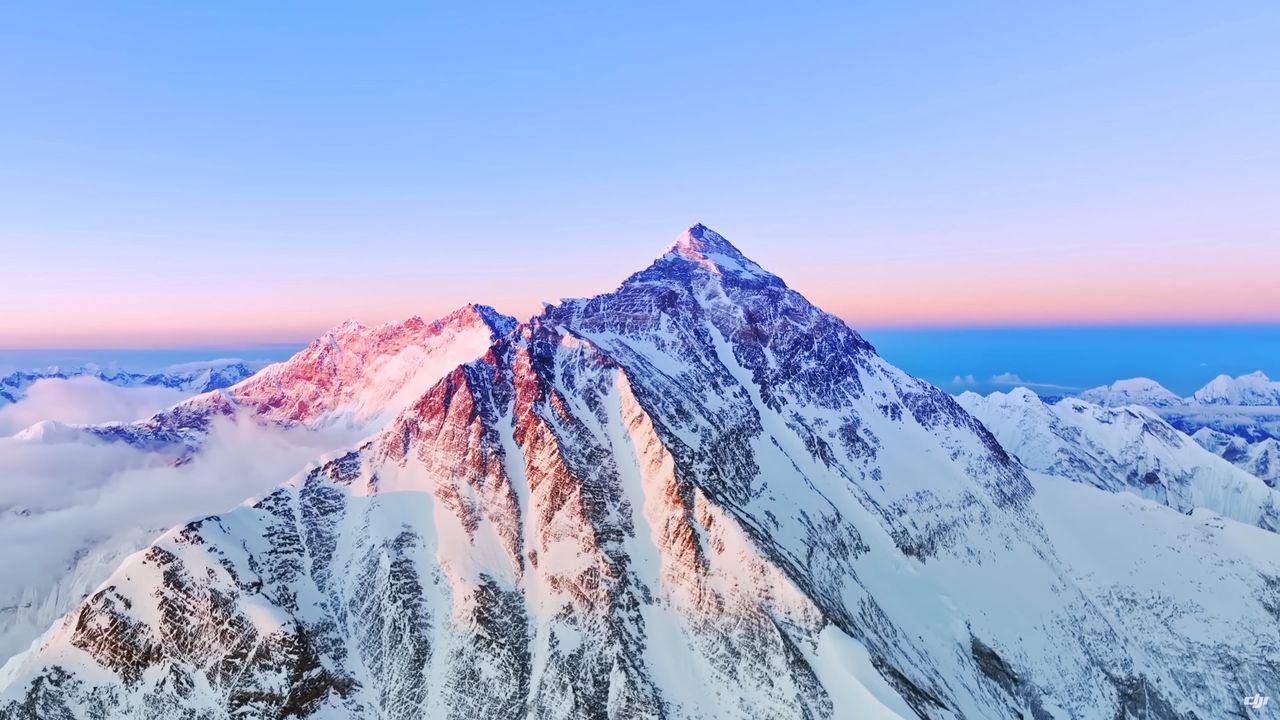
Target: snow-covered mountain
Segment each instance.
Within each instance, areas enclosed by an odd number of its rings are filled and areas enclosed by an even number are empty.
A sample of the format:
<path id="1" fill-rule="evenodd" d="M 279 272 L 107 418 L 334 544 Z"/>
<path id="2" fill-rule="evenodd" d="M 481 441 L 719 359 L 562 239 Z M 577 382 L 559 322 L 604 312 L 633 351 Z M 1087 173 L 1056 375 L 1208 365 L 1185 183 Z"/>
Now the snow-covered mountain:
<path id="1" fill-rule="evenodd" d="M 1260 371 L 1234 378 L 1223 373 L 1189 397 L 1180 398 L 1150 379 L 1136 378 L 1081 392 L 1079 398 L 1106 407 L 1143 406 L 1155 412 L 1172 426 L 1196 439 L 1201 445 L 1274 487 L 1280 475 L 1280 382 L 1273 381 Z"/>
<path id="2" fill-rule="evenodd" d="M 14 718 L 304 717 L 313 718 L 1205 718 L 1239 714 L 1241 696 L 1280 693 L 1280 536 L 1199 509 L 1186 516 L 1164 505 L 1024 469 L 977 420 L 945 393 L 888 365 L 867 342 L 702 226 L 694 226 L 656 261 L 610 294 L 555 305 L 495 342 L 483 355 L 448 372 L 373 438 L 231 512 L 176 528 L 127 561 L 88 599 L 0 672 L 4 712 Z"/>
<path id="3" fill-rule="evenodd" d="M 1272 380 L 1261 371 L 1233 378 L 1225 374 L 1221 374 L 1195 393 L 1191 398 L 1196 404 L 1205 405 L 1248 406 L 1280 406 L 1280 381 Z"/>
<path id="4" fill-rule="evenodd" d="M 189 456 L 199 447 L 213 418 L 234 417 L 270 425 L 318 428 L 339 426 L 372 432 L 419 395 L 447 370 L 484 352 L 494 338 L 512 330 L 516 321 L 486 306 L 467 305 L 432 323 L 416 317 L 371 328 L 350 320 L 330 330 L 286 361 L 269 365 L 251 377 L 226 388 L 198 395 L 143 421 L 74 427 L 87 436 L 156 451 L 179 451 Z M 58 428 L 58 437 L 65 438 L 70 431 Z"/>
<path id="5" fill-rule="evenodd" d="M 467 305 L 430 324 L 418 317 L 373 328 L 349 320 L 323 335 L 288 361 L 267 367 L 254 378 L 230 388 L 225 396 L 233 404 L 251 409 L 255 415 L 280 423 L 298 423 L 313 426 L 342 422 L 379 425 L 425 393 L 447 371 L 484 353 L 495 339 L 513 330 L 516 321 L 484 305 Z"/>
<path id="6" fill-rule="evenodd" d="M 1188 514 L 1199 507 L 1274 532 L 1280 532 L 1280 492 L 1192 440 L 1144 407 L 1103 408 L 1078 398 L 1065 398 L 1051 404 L 1041 400 L 1033 391 L 1019 387 L 1007 393 L 996 392 L 985 397 L 968 391 L 957 400 L 995 435 L 998 441 L 1027 467 L 1114 492 L 1130 492 Z"/>
<path id="7" fill-rule="evenodd" d="M 1119 380 L 1109 385 L 1090 389 L 1080 393 L 1079 397 L 1089 402 L 1106 407 L 1119 407 L 1127 405 L 1139 405 L 1155 408 L 1162 408 L 1182 405 L 1197 406 L 1253 406 L 1280 407 L 1280 381 L 1271 380 L 1262 370 L 1236 377 L 1221 374 L 1187 398 L 1180 397 L 1150 378 L 1135 378 Z"/>
<path id="8" fill-rule="evenodd" d="M 265 491 L 320 454 L 340 449 L 379 429 L 456 366 L 485 354 L 493 341 L 513 328 L 514 321 L 484 306 L 467 306 L 433 323 L 416 318 L 372 328 L 348 322 L 333 329 L 288 360 L 272 365 L 233 386 L 194 397 L 142 422 L 75 427 L 46 421 L 29 428 L 7 442 L 51 447 L 9 448 L 10 453 L 43 451 L 68 458 L 89 453 L 95 460 L 85 463 L 75 485 L 88 488 L 90 504 L 137 504 L 138 511 L 115 510 L 120 521 L 79 523 L 69 519 L 80 507 L 59 505 L 10 513 L 0 504 L 0 543 L 54 546 L 41 573 L 8 574 L 9 563 L 0 562 L 0 661 L 28 646 L 46 628 L 108 576 L 119 560 L 144 546 L 171 524 L 225 509 L 249 493 Z M 109 454 L 109 463 L 95 459 L 110 449 L 101 445 L 117 440 L 129 445 Z M 35 472 L 30 482 L 40 482 L 46 478 Z M 113 494 L 137 499 L 112 501 Z"/>
<path id="9" fill-rule="evenodd" d="M 1083 400 L 1104 407 L 1122 407 L 1132 405 L 1159 408 L 1183 404 L 1183 399 L 1154 380 L 1147 378 L 1132 378 L 1117 381 L 1109 385 L 1084 391 L 1078 396 Z"/>
<path id="10" fill-rule="evenodd" d="M 32 385 L 41 380 L 64 380 L 74 378 L 93 378 L 118 387 L 162 387 L 194 393 L 203 393 L 231 386 L 251 376 L 259 364 L 236 360 L 224 360 L 180 366 L 157 372 L 144 373 L 102 368 L 92 364 L 71 368 L 51 367 L 42 370 L 16 371 L 0 378 L 0 406 L 18 402 Z"/>

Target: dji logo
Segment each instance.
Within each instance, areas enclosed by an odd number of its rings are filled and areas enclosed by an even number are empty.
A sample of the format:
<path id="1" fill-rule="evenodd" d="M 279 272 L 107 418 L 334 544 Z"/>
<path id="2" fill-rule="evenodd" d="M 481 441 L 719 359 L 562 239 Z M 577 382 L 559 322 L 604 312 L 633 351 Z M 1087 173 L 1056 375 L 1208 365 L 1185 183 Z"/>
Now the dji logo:
<path id="1" fill-rule="evenodd" d="M 1244 698 L 1243 699 L 1243 704 L 1251 709 L 1258 710 L 1265 706 L 1269 703 L 1269 696 L 1255 694 Z"/>

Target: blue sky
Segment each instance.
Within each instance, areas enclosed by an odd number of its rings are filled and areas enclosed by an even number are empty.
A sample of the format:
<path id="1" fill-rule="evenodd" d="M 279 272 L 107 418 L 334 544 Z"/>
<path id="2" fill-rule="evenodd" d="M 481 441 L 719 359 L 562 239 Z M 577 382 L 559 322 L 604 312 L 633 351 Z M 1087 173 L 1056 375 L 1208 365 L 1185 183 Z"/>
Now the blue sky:
<path id="1" fill-rule="evenodd" d="M 126 4 L 12 3 L 0 10 L 0 241 L 8 268 L 0 303 L 23 310 L 0 321 L 0 347 L 206 344 L 302 340 L 349 316 L 371 323 L 417 314 L 431 317 L 474 299 L 523 316 L 543 301 L 607 290 L 695 220 L 708 223 L 816 302 L 860 327 L 1242 322 L 1280 320 L 1275 267 L 1280 266 L 1280 178 L 1279 5 L 1272 3 L 826 3 L 793 5 L 678 3 L 292 3 Z"/>

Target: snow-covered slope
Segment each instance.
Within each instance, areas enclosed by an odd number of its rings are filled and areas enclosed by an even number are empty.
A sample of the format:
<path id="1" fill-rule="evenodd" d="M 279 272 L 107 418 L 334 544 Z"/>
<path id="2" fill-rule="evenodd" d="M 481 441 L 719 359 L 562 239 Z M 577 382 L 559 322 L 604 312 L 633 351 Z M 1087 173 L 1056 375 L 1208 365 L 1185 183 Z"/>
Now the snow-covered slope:
<path id="1" fill-rule="evenodd" d="M 971 392 L 959 396 L 959 402 L 993 432 L 1000 443 L 1027 467 L 1114 492 L 1130 492 L 1187 513 L 1200 508 L 1275 532 L 1280 530 L 1280 494 L 1260 480 L 1200 446 L 1147 409 L 1135 406 L 1106 409 L 1077 398 L 1066 398 L 1052 404 L 1043 402 L 1032 390 L 1020 387 L 1007 393 L 993 393 L 985 397 Z"/>
<path id="2" fill-rule="evenodd" d="M 32 385 L 41 380 L 80 378 L 94 378 L 103 382 L 121 387 L 162 387 L 194 393 L 203 393 L 231 386 L 251 376 L 258 366 L 241 360 L 224 360 L 178 366 L 163 371 L 144 373 L 107 369 L 91 364 L 73 368 L 52 367 L 41 370 L 13 372 L 0 378 L 0 407 L 21 400 Z"/>
<path id="3" fill-rule="evenodd" d="M 144 422 L 90 426 L 42 422 L 5 441 L 1 484 L 53 483 L 49 464 L 60 458 L 87 457 L 72 480 L 65 499 L 56 495 L 47 507 L 24 508 L 22 514 L 8 513 L 0 500 L 0 545 L 38 548 L 42 571 L 29 573 L 20 558 L 0 562 L 0 661 L 27 647 L 47 626 L 86 596 L 114 567 L 102 558 L 122 558 L 142 547 L 171 524 L 222 510 L 249 494 L 265 491 L 319 455 L 348 445 L 376 431 L 455 366 L 483 355 L 495 339 L 511 330 L 515 322 L 485 307 L 467 306 L 431 324 L 418 318 L 373 328 L 348 322 L 330 331 L 289 360 L 271 366 L 232 387 L 196 396 Z M 102 446 L 112 440 L 124 440 L 126 445 Z M 36 455 L 40 466 L 21 459 Z M 88 512 L 92 521 L 78 519 Z"/>
<path id="4" fill-rule="evenodd" d="M 1156 503 L 1028 473 L 948 395 L 891 367 L 838 319 L 821 312 L 714 233 L 696 225 L 656 262 L 609 294 L 550 307 L 477 359 L 449 372 L 371 441 L 315 466 L 262 499 L 171 531 L 125 563 L 97 592 L 0 673 L 10 717 L 611 718 L 1208 718 L 1239 710 L 1239 697 L 1255 692 L 1278 695 L 1280 536 L 1197 511 L 1188 517 Z M 1090 516 L 1108 524 L 1105 535 L 1087 527 Z"/>

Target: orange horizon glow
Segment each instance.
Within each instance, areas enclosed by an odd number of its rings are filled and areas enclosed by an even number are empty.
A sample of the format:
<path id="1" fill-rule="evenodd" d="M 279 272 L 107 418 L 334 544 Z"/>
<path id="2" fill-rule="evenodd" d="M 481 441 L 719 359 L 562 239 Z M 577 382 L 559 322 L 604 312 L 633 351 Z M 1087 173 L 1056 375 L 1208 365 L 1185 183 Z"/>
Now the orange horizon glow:
<path id="1" fill-rule="evenodd" d="M 1132 273 L 1127 265 L 1086 272 L 1079 269 L 1033 272 L 999 267 L 980 277 L 942 263 L 913 265 L 907 273 L 900 267 L 841 282 L 839 267 L 789 267 L 778 274 L 815 304 L 858 328 L 911 328 L 1199 325 L 1264 325 L 1280 323 L 1280 284 L 1269 280 L 1273 270 L 1264 262 L 1242 267 L 1229 276 L 1197 274 L 1185 267 L 1147 267 L 1142 274 Z M 0 349 L 31 349 L 236 346 L 304 344 L 348 318 L 371 326 L 418 315 L 430 321 L 468 302 L 482 302 L 523 320 L 537 313 L 541 304 L 530 297 L 549 296 L 556 278 L 549 278 L 545 287 L 500 287 L 503 278 L 484 278 L 473 284 L 470 293 L 453 286 L 426 301 L 416 287 L 389 287 L 375 296 L 368 287 L 316 297 L 290 289 L 246 293 L 211 299 L 189 298 L 180 306 L 143 291 L 85 301 L 64 298 L 8 317 L 0 327 Z M 566 275 L 574 297 L 589 296 L 617 286 L 581 275 Z"/>

